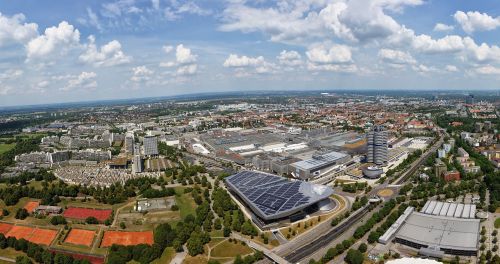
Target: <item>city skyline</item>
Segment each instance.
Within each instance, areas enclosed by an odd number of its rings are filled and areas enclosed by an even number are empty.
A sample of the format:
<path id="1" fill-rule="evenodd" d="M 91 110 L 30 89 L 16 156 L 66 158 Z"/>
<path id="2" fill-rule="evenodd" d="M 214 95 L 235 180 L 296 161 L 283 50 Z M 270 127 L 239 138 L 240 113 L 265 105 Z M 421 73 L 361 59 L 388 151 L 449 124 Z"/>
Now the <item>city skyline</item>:
<path id="1" fill-rule="evenodd" d="M 500 51 L 497 31 L 500 26 L 500 7 L 489 1 L 457 1 L 452 5 L 444 1 L 402 0 L 382 0 L 370 1 L 367 8 L 358 8 L 364 1 L 260 1 L 256 3 L 241 1 L 173 1 L 155 0 L 77 1 L 70 4 L 66 1 L 31 1 L 19 3 L 0 2 L 0 47 L 2 51 L 0 67 L 0 106 L 53 103 L 175 95 L 197 93 L 258 90 L 403 89 L 417 90 L 450 89 L 474 90 L 479 89 L 496 90 L 500 71 Z"/>

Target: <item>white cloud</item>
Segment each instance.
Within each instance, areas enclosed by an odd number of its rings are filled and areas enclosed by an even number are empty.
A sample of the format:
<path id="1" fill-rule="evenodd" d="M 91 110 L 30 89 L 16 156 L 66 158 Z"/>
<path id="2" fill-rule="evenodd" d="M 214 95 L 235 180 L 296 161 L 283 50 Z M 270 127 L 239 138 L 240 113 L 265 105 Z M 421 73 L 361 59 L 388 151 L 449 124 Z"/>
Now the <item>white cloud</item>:
<path id="1" fill-rule="evenodd" d="M 419 73 L 424 75 L 430 73 L 438 73 L 440 72 L 439 69 L 438 69 L 434 67 L 421 64 L 417 65 L 413 65 L 412 68 L 415 71 Z"/>
<path id="2" fill-rule="evenodd" d="M 160 0 L 151 0 L 152 6 L 155 10 L 159 10 L 160 8 Z"/>
<path id="3" fill-rule="evenodd" d="M 113 18 L 119 17 L 125 14 L 134 14 L 141 13 L 142 9 L 138 8 L 135 4 L 135 0 L 120 0 L 114 2 L 102 4 L 103 9 L 101 10 L 101 14 L 106 17 Z"/>
<path id="4" fill-rule="evenodd" d="M 352 62 L 352 55 L 350 47 L 343 45 L 334 44 L 332 45 L 319 44 L 311 47 L 306 53 L 309 60 L 310 61 L 317 64 L 331 64 L 348 63 Z"/>
<path id="5" fill-rule="evenodd" d="M 439 32 L 448 32 L 454 30 L 454 26 L 450 25 L 448 25 L 441 23 L 437 23 L 434 28 L 433 30 Z"/>
<path id="6" fill-rule="evenodd" d="M 65 91 L 69 91 L 77 88 L 88 89 L 93 89 L 97 87 L 97 83 L 96 79 L 97 75 L 95 72 L 84 72 L 86 71 L 82 72 L 78 75 L 71 75 L 63 76 L 63 80 L 64 78 L 68 79 L 67 83 L 64 87 L 60 88 L 60 90 Z"/>
<path id="7" fill-rule="evenodd" d="M 121 49 L 121 45 L 119 41 L 114 40 L 102 46 L 98 49 L 95 43 L 95 37 L 91 35 L 88 38 L 89 42 L 86 46 L 86 50 L 79 56 L 79 60 L 84 63 L 91 64 L 98 67 L 101 66 L 113 66 L 128 63 L 131 61 L 131 57 L 124 54 Z"/>
<path id="8" fill-rule="evenodd" d="M 28 60 L 38 58 L 47 58 L 54 53 L 64 54 L 67 50 L 71 48 L 79 45 L 80 36 L 80 32 L 67 22 L 63 21 L 56 27 L 54 26 L 46 29 L 44 34 L 37 37 L 28 42 L 26 46 Z"/>
<path id="9" fill-rule="evenodd" d="M 7 95 L 14 91 L 14 87 L 13 89 L 14 83 L 12 82 L 16 82 L 24 73 L 23 70 L 19 69 L 11 69 L 4 72 L 0 73 L 0 95 Z"/>
<path id="10" fill-rule="evenodd" d="M 9 85 L 5 85 L 0 82 L 0 95 L 6 95 L 10 94 L 10 93 L 13 89 L 13 87 Z"/>
<path id="11" fill-rule="evenodd" d="M 13 42 L 24 43 L 37 36 L 38 36 L 38 25 L 35 23 L 25 23 L 25 16 L 22 14 L 17 14 L 11 17 L 4 16 L 0 12 L 0 46 Z"/>
<path id="12" fill-rule="evenodd" d="M 451 72 L 457 72 L 459 71 L 457 67 L 453 65 L 446 65 L 445 68 L 446 71 Z"/>
<path id="13" fill-rule="evenodd" d="M 195 14 L 201 16 L 206 16 L 212 14 L 212 12 L 211 10 L 202 8 L 195 3 L 195 2 L 190 1 L 185 3 L 177 7 L 177 9 L 176 13 L 184 13 Z"/>
<path id="14" fill-rule="evenodd" d="M 323 1 L 290 1 L 282 0 L 276 6 L 266 7 L 253 7 L 244 1 L 235 1 L 228 5 L 222 14 L 222 24 L 218 29 L 222 31 L 262 32 L 270 36 L 270 40 L 277 42 L 306 43 L 310 40 L 331 38 L 332 34 L 337 37 L 350 42 L 363 42 L 385 38 L 399 31 L 401 27 L 393 18 L 385 14 L 383 10 L 401 12 L 405 6 L 413 6 L 420 5 L 424 2 L 420 0 L 375 0 L 371 1 L 361 0 L 340 0 L 331 2 Z"/>
<path id="15" fill-rule="evenodd" d="M 0 82 L 3 81 L 13 80 L 18 78 L 24 74 L 24 71 L 20 69 L 11 69 L 1 73 L 0 74 Z"/>
<path id="16" fill-rule="evenodd" d="M 101 32 L 103 31 L 103 28 L 101 24 L 97 14 L 89 7 L 87 7 L 87 17 L 85 18 L 78 18 L 77 21 L 82 24 L 82 25 L 95 27 L 97 29 Z"/>
<path id="17" fill-rule="evenodd" d="M 164 45 L 162 48 L 164 52 L 168 54 L 169 53 L 173 50 L 173 46 L 168 45 Z"/>
<path id="18" fill-rule="evenodd" d="M 378 54 L 378 57 L 383 61 L 392 64 L 397 64 L 401 65 L 410 64 L 415 64 L 416 60 L 412 57 L 412 55 L 407 52 L 402 51 L 398 50 L 386 49 L 381 49 Z"/>
<path id="19" fill-rule="evenodd" d="M 223 66 L 226 67 L 241 67 L 258 66 L 264 64 L 265 62 L 264 58 L 262 56 L 256 57 L 248 57 L 244 55 L 240 57 L 236 54 L 230 54 L 228 58 L 224 61 Z"/>
<path id="20" fill-rule="evenodd" d="M 482 66 L 475 69 L 475 72 L 479 74 L 488 75 L 500 75 L 500 69 L 499 67 L 495 67 L 491 65 L 485 65 L 487 66 Z"/>
<path id="21" fill-rule="evenodd" d="M 473 39 L 469 37 L 465 37 L 463 40 L 465 48 L 465 57 L 475 63 L 483 63 L 496 62 L 500 62 L 500 48 L 495 45 L 489 45 L 483 42 L 481 45 L 477 45 Z"/>
<path id="22" fill-rule="evenodd" d="M 455 20 L 460 24 L 462 28 L 465 32 L 470 34 L 476 31 L 488 31 L 493 30 L 500 26 L 500 17 L 494 18 L 485 13 L 482 13 L 475 11 L 474 12 L 470 11 L 466 13 L 462 11 L 457 11 L 454 15 Z"/>
<path id="23" fill-rule="evenodd" d="M 183 44 L 181 44 L 176 47 L 176 60 L 178 64 L 188 64 L 196 62 L 197 58 L 197 55 L 193 54 L 192 55 L 191 49 L 187 48 L 184 47 Z"/>
<path id="24" fill-rule="evenodd" d="M 197 71 L 197 64 L 187 64 L 189 65 L 184 65 L 177 68 L 176 75 L 192 75 L 196 73 Z"/>
<path id="25" fill-rule="evenodd" d="M 309 62 L 308 61 L 307 67 L 309 71 L 317 72 L 320 71 L 327 71 L 343 73 L 354 73 L 359 72 L 359 68 L 354 64 L 316 64 Z"/>
<path id="26" fill-rule="evenodd" d="M 171 61 L 163 62 L 160 63 L 160 67 L 164 67 L 168 68 L 173 67 L 178 67 L 175 71 L 175 75 L 192 75 L 196 73 L 199 66 L 196 64 L 198 56 L 192 52 L 190 48 L 185 47 L 183 44 L 179 44 L 176 48 L 175 56 L 175 60 Z M 168 54 L 173 50 L 173 46 L 163 46 L 164 52 Z"/>
<path id="27" fill-rule="evenodd" d="M 446 36 L 442 38 L 436 40 L 427 35 L 423 34 L 422 35 L 414 36 L 412 41 L 412 45 L 415 50 L 425 53 L 449 53 L 458 52 L 464 49 L 464 45 L 462 37 L 455 35 Z"/>
<path id="28" fill-rule="evenodd" d="M 139 66 L 132 68 L 133 75 L 130 79 L 131 81 L 136 82 L 142 82 L 151 80 L 152 76 L 154 73 L 154 71 L 150 69 L 143 65 L 144 66 Z"/>
<path id="29" fill-rule="evenodd" d="M 283 49 L 277 57 L 278 60 L 280 64 L 285 66 L 292 67 L 301 65 L 303 63 L 301 55 L 296 51 L 292 50 L 288 51 Z"/>
<path id="30" fill-rule="evenodd" d="M 237 77 L 247 77 L 253 75 L 254 73 L 259 74 L 275 73 L 279 68 L 273 63 L 268 62 L 261 56 L 256 57 L 240 56 L 236 54 L 230 54 L 226 59 L 223 64 L 224 67 L 231 68 L 235 68 L 235 72 Z"/>

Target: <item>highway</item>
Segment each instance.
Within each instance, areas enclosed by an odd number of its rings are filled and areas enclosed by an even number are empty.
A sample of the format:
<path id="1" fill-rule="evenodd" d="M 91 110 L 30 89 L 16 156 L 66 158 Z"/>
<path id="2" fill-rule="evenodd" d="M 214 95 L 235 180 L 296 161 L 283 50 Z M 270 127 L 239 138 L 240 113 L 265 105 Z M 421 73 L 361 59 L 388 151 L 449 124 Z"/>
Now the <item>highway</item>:
<path id="1" fill-rule="evenodd" d="M 305 258 L 311 255 L 316 251 L 320 249 L 330 242 L 334 240 L 349 228 L 353 224 L 359 220 L 365 215 L 369 212 L 368 206 L 364 206 L 366 207 L 360 209 L 353 214 L 347 219 L 337 226 L 332 229 L 326 234 L 322 236 L 308 244 L 286 255 L 285 258 L 288 261 L 292 263 L 296 263 Z"/>

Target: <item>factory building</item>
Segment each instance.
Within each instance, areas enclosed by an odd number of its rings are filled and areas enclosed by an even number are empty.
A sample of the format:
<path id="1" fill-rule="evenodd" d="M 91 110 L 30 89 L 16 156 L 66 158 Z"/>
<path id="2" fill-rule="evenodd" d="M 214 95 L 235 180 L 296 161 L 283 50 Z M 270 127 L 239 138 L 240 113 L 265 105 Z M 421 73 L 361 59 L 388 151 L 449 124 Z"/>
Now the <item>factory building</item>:
<path id="1" fill-rule="evenodd" d="M 331 172 L 342 169 L 344 165 L 350 158 L 350 156 L 346 154 L 339 152 L 334 151 L 324 154 L 316 154 L 310 159 L 305 160 L 293 163 L 291 165 L 294 170 L 293 170 L 291 175 L 302 180 L 307 180 L 320 177 L 325 174 Z"/>
<path id="2" fill-rule="evenodd" d="M 406 210 L 390 228 L 379 238 L 379 243 L 386 244 L 392 240 L 396 243 L 415 249 L 419 255 L 441 258 L 446 255 L 465 256 L 476 256 L 479 248 L 480 226 L 480 220 L 475 218 L 476 206 L 472 204 L 448 203 L 436 201 L 428 201 L 421 210 L 420 212 L 415 212 L 413 207 L 408 207 Z"/>

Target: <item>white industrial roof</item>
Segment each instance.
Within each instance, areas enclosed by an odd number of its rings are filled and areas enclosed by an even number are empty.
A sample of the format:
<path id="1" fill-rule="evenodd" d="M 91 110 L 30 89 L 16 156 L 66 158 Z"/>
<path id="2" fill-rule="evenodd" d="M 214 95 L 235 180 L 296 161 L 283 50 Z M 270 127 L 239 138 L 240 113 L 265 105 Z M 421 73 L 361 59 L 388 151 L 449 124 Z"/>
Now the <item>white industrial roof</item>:
<path id="1" fill-rule="evenodd" d="M 425 214 L 423 213 L 413 212 L 407 219 L 396 235 L 395 237 L 416 243 L 441 248 L 463 250 L 477 250 L 478 244 L 480 225 L 480 220 L 476 219 L 453 218 L 449 217 Z"/>
<path id="2" fill-rule="evenodd" d="M 475 218 L 476 212 L 476 204 L 464 204 L 454 203 L 435 201 L 427 201 L 423 208 L 420 211 L 420 213 L 443 216 L 459 218 L 471 218 L 471 219 Z"/>

